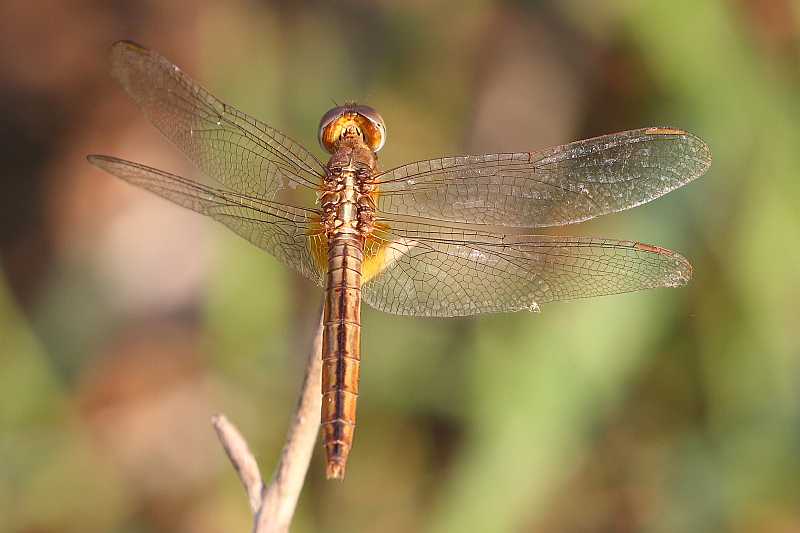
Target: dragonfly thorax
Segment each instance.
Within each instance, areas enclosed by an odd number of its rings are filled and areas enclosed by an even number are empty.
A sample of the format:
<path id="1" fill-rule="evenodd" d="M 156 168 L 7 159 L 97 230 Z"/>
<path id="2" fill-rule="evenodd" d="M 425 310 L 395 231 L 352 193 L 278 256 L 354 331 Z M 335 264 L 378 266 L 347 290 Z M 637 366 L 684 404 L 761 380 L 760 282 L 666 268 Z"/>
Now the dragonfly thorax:
<path id="1" fill-rule="evenodd" d="M 332 237 L 334 233 L 357 233 L 365 236 L 370 232 L 375 210 L 375 202 L 372 196 L 375 190 L 373 177 L 377 170 L 377 162 L 374 152 L 358 135 L 348 135 L 336 143 L 338 147 L 327 164 L 328 173 L 323 183 L 319 203 L 323 212 L 322 218 L 328 238 Z"/>

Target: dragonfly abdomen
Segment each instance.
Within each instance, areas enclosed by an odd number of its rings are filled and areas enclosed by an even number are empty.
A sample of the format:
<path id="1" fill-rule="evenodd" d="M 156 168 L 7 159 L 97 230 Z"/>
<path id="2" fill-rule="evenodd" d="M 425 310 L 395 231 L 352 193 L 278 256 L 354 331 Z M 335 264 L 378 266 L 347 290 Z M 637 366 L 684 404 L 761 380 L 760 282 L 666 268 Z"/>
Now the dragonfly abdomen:
<path id="1" fill-rule="evenodd" d="M 329 244 L 329 266 L 327 274 L 322 359 L 322 429 L 327 462 L 326 474 L 328 478 L 343 478 L 348 455 L 352 445 L 356 419 L 356 409 L 360 364 L 360 349 L 361 267 L 363 260 L 363 237 L 356 233 L 342 233 L 334 235 Z"/>

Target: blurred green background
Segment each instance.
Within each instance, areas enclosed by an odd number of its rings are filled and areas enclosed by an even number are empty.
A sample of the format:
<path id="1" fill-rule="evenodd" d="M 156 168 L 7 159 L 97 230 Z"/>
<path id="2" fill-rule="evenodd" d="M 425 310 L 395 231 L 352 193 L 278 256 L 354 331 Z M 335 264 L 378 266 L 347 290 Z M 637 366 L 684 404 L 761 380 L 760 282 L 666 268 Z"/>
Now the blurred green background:
<path id="1" fill-rule="evenodd" d="M 615 2 L 226 2 L 31 2 L 4 0 L 0 15 L 10 25 L 0 33 L 0 151 L 3 155 L 0 237 L 0 532 L 193 532 L 248 531 L 250 519 L 246 498 L 213 435 L 208 417 L 222 411 L 242 428 L 267 475 L 279 455 L 321 296 L 317 290 L 268 256 L 212 223 L 110 178 L 85 163 L 86 153 L 109 153 L 191 176 L 187 162 L 149 124 L 108 75 L 108 48 L 115 39 L 133 39 L 163 53 L 219 96 L 315 149 L 318 118 L 337 101 L 352 99 L 377 107 L 388 123 L 389 138 L 380 158 L 384 167 L 444 154 L 532 150 L 604 133 L 653 125 L 679 126 L 703 137 L 715 153 L 712 169 L 704 178 L 649 205 L 567 229 L 574 234 L 638 240 L 676 249 L 692 260 L 696 274 L 690 286 L 545 306 L 542 312 L 447 320 L 404 319 L 365 310 L 359 428 L 345 483 L 325 482 L 321 445 L 317 448 L 292 531 L 406 531 L 712 532 L 784 533 L 800 531 L 800 245 L 800 5 L 782 0 Z"/>

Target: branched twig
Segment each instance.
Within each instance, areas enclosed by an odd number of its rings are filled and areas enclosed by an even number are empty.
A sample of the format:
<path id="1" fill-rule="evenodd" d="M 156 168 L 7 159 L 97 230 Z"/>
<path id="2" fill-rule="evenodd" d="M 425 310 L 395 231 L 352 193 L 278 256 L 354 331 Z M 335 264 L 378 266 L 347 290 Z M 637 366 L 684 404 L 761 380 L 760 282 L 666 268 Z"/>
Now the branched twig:
<path id="1" fill-rule="evenodd" d="M 262 492 L 264 488 L 259 469 L 257 463 L 241 433 L 223 414 L 212 416 L 212 424 L 223 447 L 247 492 L 253 514 L 257 514 L 262 505 Z"/>
<path id="2" fill-rule="evenodd" d="M 309 353 L 299 401 L 290 426 L 280 460 L 270 485 L 263 484 L 257 463 L 241 433 L 222 414 L 211 418 L 214 428 L 247 493 L 254 516 L 254 533 L 275 533 L 288 531 L 304 481 L 319 431 L 321 402 L 321 350 L 323 326 L 321 313 L 319 324 Z"/>

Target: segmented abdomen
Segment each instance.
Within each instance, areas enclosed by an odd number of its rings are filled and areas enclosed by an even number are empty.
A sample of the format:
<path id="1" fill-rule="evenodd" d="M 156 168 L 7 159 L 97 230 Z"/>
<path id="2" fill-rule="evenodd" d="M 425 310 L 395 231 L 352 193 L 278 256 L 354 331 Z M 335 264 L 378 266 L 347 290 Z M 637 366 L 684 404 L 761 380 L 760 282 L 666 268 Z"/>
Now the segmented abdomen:
<path id="1" fill-rule="evenodd" d="M 352 445 L 356 418 L 360 357 L 361 268 L 363 260 L 364 238 L 356 233 L 336 233 L 329 243 L 323 342 L 322 387 L 322 429 L 327 462 L 326 472 L 327 478 L 343 478 L 347 459 Z"/>

